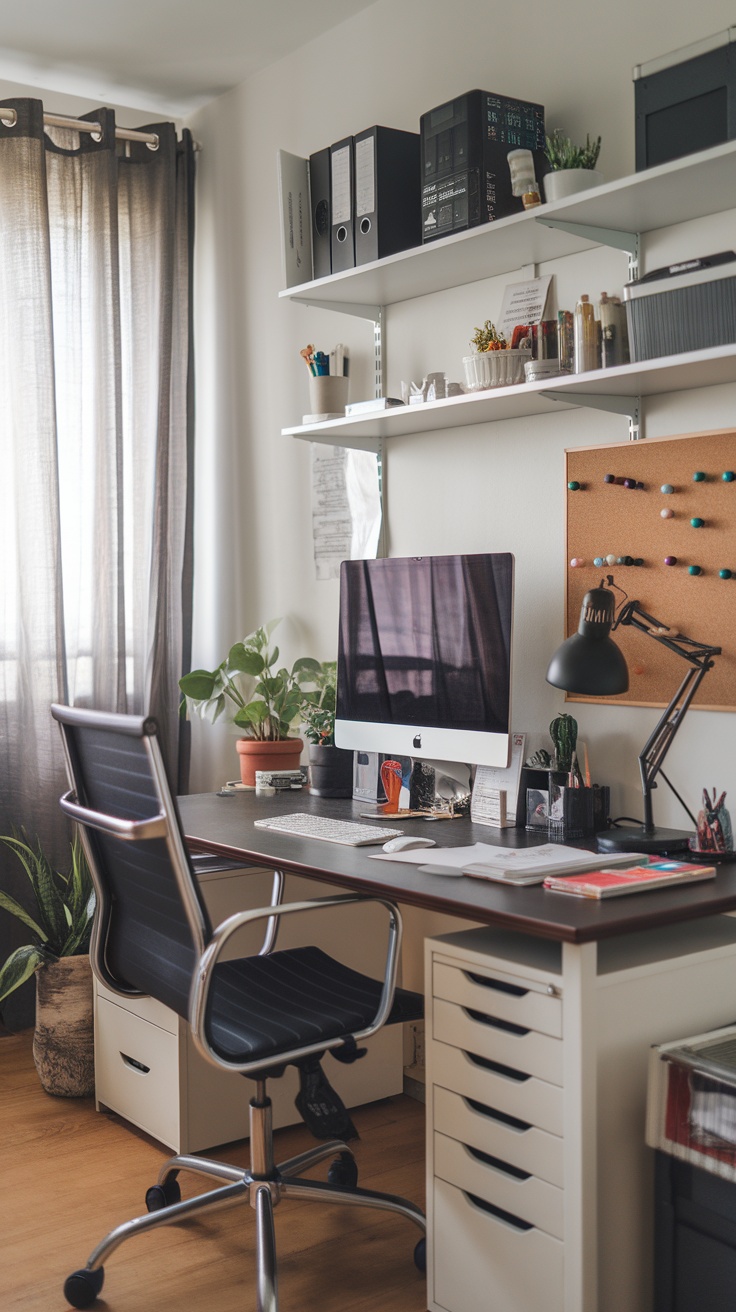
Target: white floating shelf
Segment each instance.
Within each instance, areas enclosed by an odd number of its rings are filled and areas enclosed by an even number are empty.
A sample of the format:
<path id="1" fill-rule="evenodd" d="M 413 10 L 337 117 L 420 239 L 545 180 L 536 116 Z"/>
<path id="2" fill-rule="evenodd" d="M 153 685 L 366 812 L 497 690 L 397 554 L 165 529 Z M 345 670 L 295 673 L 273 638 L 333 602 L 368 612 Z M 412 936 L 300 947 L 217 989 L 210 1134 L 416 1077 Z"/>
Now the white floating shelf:
<path id="1" fill-rule="evenodd" d="M 559 201 L 420 246 L 376 262 L 284 290 L 279 296 L 300 302 L 339 305 L 386 306 L 498 275 L 528 264 L 569 255 L 604 243 L 577 233 L 569 233 L 544 226 L 545 217 L 583 225 L 634 233 L 646 232 L 736 208 L 736 142 L 732 142 L 593 188 L 573 199 Z"/>
<path id="2" fill-rule="evenodd" d="M 735 344 L 577 375 L 560 376 L 542 383 L 524 384 L 467 394 L 454 398 L 333 420 L 321 424 L 301 425 L 283 429 L 282 435 L 341 446 L 372 450 L 385 439 L 550 413 L 586 404 L 595 405 L 595 398 L 636 398 L 736 382 L 736 348 Z M 557 400 L 548 396 L 550 392 L 557 393 Z"/>

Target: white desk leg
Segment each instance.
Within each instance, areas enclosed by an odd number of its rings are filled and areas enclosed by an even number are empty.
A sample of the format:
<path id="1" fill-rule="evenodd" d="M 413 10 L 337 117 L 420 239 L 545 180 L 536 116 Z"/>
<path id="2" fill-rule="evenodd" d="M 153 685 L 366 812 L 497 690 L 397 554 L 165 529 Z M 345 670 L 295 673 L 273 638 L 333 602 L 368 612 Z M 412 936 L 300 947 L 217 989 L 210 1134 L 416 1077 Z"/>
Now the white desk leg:
<path id="1" fill-rule="evenodd" d="M 597 949 L 596 943 L 578 945 L 564 943 L 563 948 L 563 1021 L 565 1185 L 564 1190 L 565 1274 L 565 1312 L 598 1312 L 597 1255 L 597 1061 L 595 1044 Z"/>

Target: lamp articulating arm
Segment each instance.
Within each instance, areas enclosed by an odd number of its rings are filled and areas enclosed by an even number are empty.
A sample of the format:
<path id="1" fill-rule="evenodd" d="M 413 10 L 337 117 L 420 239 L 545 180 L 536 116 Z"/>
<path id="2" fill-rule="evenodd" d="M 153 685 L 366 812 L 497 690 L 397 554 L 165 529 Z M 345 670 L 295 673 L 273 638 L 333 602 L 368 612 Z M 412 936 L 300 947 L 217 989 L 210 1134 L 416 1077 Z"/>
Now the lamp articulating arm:
<path id="1" fill-rule="evenodd" d="M 633 626 L 686 660 L 690 666 L 677 690 L 639 755 L 639 764 L 644 800 L 644 832 L 650 834 L 654 832 L 652 789 L 656 787 L 656 780 L 673 739 L 705 675 L 714 665 L 713 657 L 721 654 L 721 648 L 700 643 L 672 630 L 644 611 L 636 599 L 626 603 L 612 625 L 612 631 L 621 626 Z"/>

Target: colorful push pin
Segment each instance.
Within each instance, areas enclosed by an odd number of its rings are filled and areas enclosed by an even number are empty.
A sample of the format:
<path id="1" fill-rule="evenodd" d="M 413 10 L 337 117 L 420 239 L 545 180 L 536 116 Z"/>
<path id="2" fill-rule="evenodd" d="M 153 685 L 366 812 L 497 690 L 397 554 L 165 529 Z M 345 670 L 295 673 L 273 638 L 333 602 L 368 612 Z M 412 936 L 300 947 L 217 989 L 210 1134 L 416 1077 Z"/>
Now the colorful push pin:
<path id="1" fill-rule="evenodd" d="M 571 568 L 577 568 L 583 566 L 585 562 L 582 558 L 575 557 L 571 559 L 570 564 Z"/>
<path id="2" fill-rule="evenodd" d="M 669 508 L 665 508 L 661 510 L 660 515 L 663 519 L 670 519 L 674 517 L 674 511 Z"/>
<path id="3" fill-rule="evenodd" d="M 693 473 L 693 481 L 697 483 L 706 481 L 706 476 L 705 472 L 701 471 L 697 471 Z"/>
<path id="4" fill-rule="evenodd" d="M 644 565 L 644 558 L 634 558 L 632 564 L 636 567 L 640 567 Z"/>
<path id="5" fill-rule="evenodd" d="M 606 474 L 603 479 L 604 484 L 611 484 L 615 483 L 616 479 L 613 474 Z"/>
<path id="6" fill-rule="evenodd" d="M 605 559 L 608 565 L 612 566 L 616 564 L 618 558 L 613 554 L 608 554 Z"/>
<path id="7" fill-rule="evenodd" d="M 594 566 L 598 568 L 602 567 L 606 563 L 604 557 L 596 556 L 593 561 Z"/>
<path id="8" fill-rule="evenodd" d="M 724 579 L 729 579 L 733 577 L 733 573 L 729 568 L 724 568 L 719 570 L 719 578 Z"/>
<path id="9" fill-rule="evenodd" d="M 722 481 L 729 483 L 736 480 L 736 472 L 729 470 L 723 472 L 722 477 Z"/>
<path id="10" fill-rule="evenodd" d="M 694 528 L 699 528 L 704 526 L 704 520 L 699 517 L 693 517 L 690 521 L 690 525 Z"/>
<path id="11" fill-rule="evenodd" d="M 567 485 L 569 491 L 576 491 L 581 489 L 581 485 L 579 481 L 575 480 L 570 480 Z"/>
<path id="12" fill-rule="evenodd" d="M 666 483 L 662 485 L 660 489 L 663 494 L 670 494 L 674 493 L 674 487 L 670 484 Z"/>
<path id="13" fill-rule="evenodd" d="M 690 565 L 688 568 L 689 575 L 693 576 L 697 576 L 701 574 L 702 570 L 700 566 L 696 565 Z"/>
<path id="14" fill-rule="evenodd" d="M 665 566 L 675 566 L 677 563 L 677 556 L 666 556 L 664 559 Z"/>
<path id="15" fill-rule="evenodd" d="M 629 478 L 624 478 L 623 483 L 624 487 L 628 489 L 635 489 L 637 485 L 636 480 Z"/>
<path id="16" fill-rule="evenodd" d="M 633 558 L 629 555 L 625 555 L 622 559 L 623 565 L 628 567 L 633 565 Z"/>

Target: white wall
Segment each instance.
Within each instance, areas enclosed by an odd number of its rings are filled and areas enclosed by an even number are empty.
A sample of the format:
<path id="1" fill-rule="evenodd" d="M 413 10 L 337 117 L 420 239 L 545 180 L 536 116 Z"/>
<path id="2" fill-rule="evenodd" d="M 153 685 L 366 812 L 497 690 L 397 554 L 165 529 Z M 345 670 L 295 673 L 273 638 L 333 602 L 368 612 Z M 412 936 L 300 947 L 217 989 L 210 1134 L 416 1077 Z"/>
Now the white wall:
<path id="1" fill-rule="evenodd" d="M 218 662 L 231 642 L 270 616 L 283 615 L 282 645 L 287 655 L 335 656 L 338 584 L 315 581 L 311 552 L 309 446 L 280 436 L 280 428 L 299 422 L 307 403 L 306 372 L 297 353 L 305 343 L 349 342 L 355 367 L 352 398 L 370 394 L 371 327 L 364 323 L 276 299 L 282 284 L 275 157 L 279 147 L 303 156 L 375 122 L 417 131 L 420 113 L 474 86 L 542 101 L 549 129 L 560 125 L 572 136 L 603 135 L 600 167 L 608 181 L 634 171 L 633 65 L 723 29 L 734 20 L 730 0 L 708 0 L 696 9 L 622 1 L 614 7 L 564 0 L 552 9 L 536 0 L 524 6 L 461 0 L 450 5 L 409 0 L 381 1 L 205 108 L 191 123 L 203 150 L 199 157 L 197 290 L 198 372 L 197 573 L 195 663 Z M 563 635 L 565 447 L 627 440 L 625 420 L 588 409 L 551 416 L 392 440 L 388 445 L 386 510 L 390 554 L 512 549 L 518 559 L 514 727 L 526 730 L 536 746 L 545 742 L 547 725 L 564 701 L 543 679 L 549 657 Z M 508 275 L 390 308 L 387 323 L 389 391 L 433 368 L 459 379 L 473 326 L 497 314 Z M 657 711 L 573 705 L 599 781 L 613 785 L 612 813 L 641 814 L 636 757 Z M 668 759 L 668 773 L 694 810 L 705 785 L 735 793 L 732 715 L 691 712 Z M 647 435 L 654 436 L 733 426 L 736 387 L 661 397 L 647 406 Z M 559 304 L 571 307 L 580 292 L 618 291 L 627 277 L 625 257 L 607 250 L 541 266 L 556 275 Z M 668 230 L 647 239 L 647 265 L 733 246 L 733 212 L 725 218 Z M 196 724 L 193 787 L 206 789 L 232 773 L 233 755 L 227 732 Z M 655 799 L 659 822 L 681 826 L 685 815 L 663 786 Z"/>

